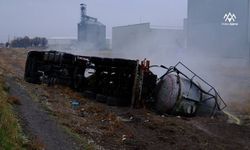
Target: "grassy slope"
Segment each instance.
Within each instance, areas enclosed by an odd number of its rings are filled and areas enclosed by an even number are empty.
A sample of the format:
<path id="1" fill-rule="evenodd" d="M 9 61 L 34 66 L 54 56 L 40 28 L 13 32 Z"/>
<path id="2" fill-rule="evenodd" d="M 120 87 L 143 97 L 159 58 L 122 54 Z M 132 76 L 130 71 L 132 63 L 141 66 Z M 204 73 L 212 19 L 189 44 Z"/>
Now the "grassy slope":
<path id="1" fill-rule="evenodd" d="M 21 133 L 21 129 L 17 119 L 13 111 L 12 107 L 8 102 L 8 90 L 4 84 L 3 81 L 3 79 L 0 75 L 0 149 L 10 150 L 15 149 L 23 149 L 22 147 L 23 143 L 23 139 Z"/>

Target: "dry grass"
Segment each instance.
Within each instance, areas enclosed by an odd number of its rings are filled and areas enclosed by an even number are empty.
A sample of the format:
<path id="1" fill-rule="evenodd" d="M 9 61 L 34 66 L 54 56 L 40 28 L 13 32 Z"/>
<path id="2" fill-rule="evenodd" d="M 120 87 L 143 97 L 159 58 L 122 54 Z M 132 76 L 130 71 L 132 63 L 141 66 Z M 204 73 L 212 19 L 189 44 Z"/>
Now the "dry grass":
<path id="1" fill-rule="evenodd" d="M 2 77 L 0 77 L 0 96 L 1 94 L 0 101 L 0 149 L 23 149 L 23 138 L 21 132 L 21 128 L 15 115 L 12 109 L 12 107 L 8 102 L 8 96 L 7 92 L 3 89 L 4 86 Z"/>
<path id="2" fill-rule="evenodd" d="M 249 101 L 245 102 L 240 102 L 234 101 L 229 104 L 230 110 L 234 111 L 232 112 L 237 112 L 237 113 L 246 115 L 250 115 L 250 103 Z"/>
<path id="3" fill-rule="evenodd" d="M 15 74 L 16 74 L 20 77 L 24 76 L 23 75 L 23 72 L 25 67 L 26 57 L 28 50 L 24 49 L 10 49 L 0 48 L 0 55 L 7 56 L 9 57 L 1 57 L 0 62 L 0 66 L 5 69 L 8 73 Z"/>
<path id="4" fill-rule="evenodd" d="M 15 104 L 16 105 L 21 105 L 21 103 L 19 99 L 17 97 L 13 96 L 9 96 L 7 99 L 7 102 L 11 104 L 11 105 Z"/>
<path id="5" fill-rule="evenodd" d="M 45 148 L 45 146 L 39 138 L 35 137 L 25 145 L 26 149 L 35 150 L 44 150 Z"/>

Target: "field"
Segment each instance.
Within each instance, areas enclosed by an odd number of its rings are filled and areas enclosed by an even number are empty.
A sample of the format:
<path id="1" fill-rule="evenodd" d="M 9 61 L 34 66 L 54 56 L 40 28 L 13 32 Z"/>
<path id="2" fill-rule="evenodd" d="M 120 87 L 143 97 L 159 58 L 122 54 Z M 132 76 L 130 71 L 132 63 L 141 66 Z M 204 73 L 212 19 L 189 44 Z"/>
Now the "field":
<path id="1" fill-rule="evenodd" d="M 233 78 L 235 82 L 235 86 L 227 88 L 225 96 L 228 106 L 228 110 L 237 117 L 241 119 L 241 125 L 235 124 L 225 116 L 219 116 L 214 118 L 200 117 L 189 118 L 177 116 L 159 115 L 148 109 L 137 109 L 113 107 L 84 98 L 80 93 L 73 91 L 69 88 L 61 86 L 35 85 L 24 82 L 23 77 L 25 62 L 28 50 L 22 49 L 0 49 L 0 71 L 4 78 L 6 83 L 10 88 L 11 94 L 19 99 L 21 104 L 17 109 L 23 110 L 26 105 L 33 104 L 41 110 L 46 111 L 46 115 L 40 115 L 34 118 L 29 118 L 36 115 L 30 107 L 23 111 L 16 111 L 22 116 L 20 121 L 29 122 L 29 124 L 23 124 L 22 128 L 28 132 L 28 137 L 36 136 L 44 147 L 53 147 L 53 141 L 48 141 L 43 134 L 45 133 L 36 132 L 41 126 L 32 124 L 32 120 L 36 120 L 39 122 L 44 122 L 43 118 L 50 118 L 59 124 L 59 128 L 64 129 L 57 132 L 49 132 L 45 134 L 54 134 L 59 136 L 63 132 L 69 134 L 71 138 L 70 142 L 66 142 L 65 146 L 69 146 L 73 142 L 74 147 L 89 149 L 250 149 L 250 123 L 249 119 L 250 113 L 250 68 L 239 68 L 233 70 L 229 67 L 225 68 L 220 68 L 221 74 L 225 75 L 225 89 L 228 81 Z M 73 109 L 70 102 L 75 99 L 79 100 L 81 105 L 79 109 Z M 29 112 L 29 116 L 25 115 Z"/>

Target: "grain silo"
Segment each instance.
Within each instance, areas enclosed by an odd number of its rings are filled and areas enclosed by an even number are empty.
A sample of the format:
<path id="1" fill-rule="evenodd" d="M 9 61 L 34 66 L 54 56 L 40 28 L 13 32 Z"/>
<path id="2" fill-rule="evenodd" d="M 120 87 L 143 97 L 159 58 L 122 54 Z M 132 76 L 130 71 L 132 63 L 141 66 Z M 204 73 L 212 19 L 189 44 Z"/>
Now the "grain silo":
<path id="1" fill-rule="evenodd" d="M 97 20 L 97 18 L 91 17 L 86 14 L 86 6 L 85 4 L 81 4 L 80 6 L 81 14 L 81 20 L 79 24 L 78 22 L 78 41 L 81 45 L 84 48 L 89 49 L 100 50 L 105 49 L 106 45 L 106 26 Z"/>

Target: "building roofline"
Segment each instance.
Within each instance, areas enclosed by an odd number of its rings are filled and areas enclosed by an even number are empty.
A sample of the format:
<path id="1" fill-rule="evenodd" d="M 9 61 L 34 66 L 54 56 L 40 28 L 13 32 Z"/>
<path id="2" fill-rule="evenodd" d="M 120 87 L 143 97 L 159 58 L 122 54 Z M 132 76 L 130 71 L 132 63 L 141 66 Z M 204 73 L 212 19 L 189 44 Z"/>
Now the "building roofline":
<path id="1" fill-rule="evenodd" d="M 147 25 L 150 27 L 150 23 L 148 22 L 146 23 L 140 23 L 136 24 L 124 25 L 112 27 L 113 28 L 126 27 L 134 26 Z"/>

